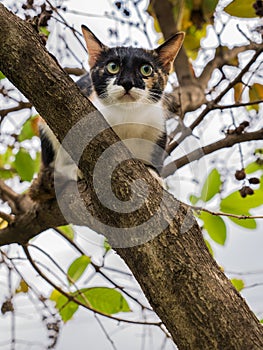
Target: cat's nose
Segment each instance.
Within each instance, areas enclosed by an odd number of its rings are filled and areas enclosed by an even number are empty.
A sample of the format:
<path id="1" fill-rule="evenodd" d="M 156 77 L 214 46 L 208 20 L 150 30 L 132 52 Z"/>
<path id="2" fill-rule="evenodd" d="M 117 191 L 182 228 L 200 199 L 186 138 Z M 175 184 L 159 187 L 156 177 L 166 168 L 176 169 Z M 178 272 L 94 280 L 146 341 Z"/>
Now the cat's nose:
<path id="1" fill-rule="evenodd" d="M 132 89 L 133 85 L 132 81 L 130 80 L 124 80 L 120 82 L 120 85 L 123 86 L 123 87 L 126 91 L 127 92 Z"/>

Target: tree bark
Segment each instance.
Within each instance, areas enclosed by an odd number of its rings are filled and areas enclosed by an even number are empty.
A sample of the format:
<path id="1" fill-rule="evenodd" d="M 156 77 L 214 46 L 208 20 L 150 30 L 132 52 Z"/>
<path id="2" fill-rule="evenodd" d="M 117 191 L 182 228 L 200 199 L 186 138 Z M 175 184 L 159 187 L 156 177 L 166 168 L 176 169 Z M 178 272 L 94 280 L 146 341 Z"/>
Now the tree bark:
<path id="1" fill-rule="evenodd" d="M 29 100 L 48 123 L 61 142 L 68 132 L 80 119 L 85 117 L 89 127 L 83 131 L 87 134 L 95 136 L 86 148 L 80 160 L 79 166 L 85 176 L 88 186 L 82 194 L 82 200 L 69 191 L 66 197 L 63 188 L 58 195 L 61 210 L 72 223 L 87 225 L 106 236 L 130 268 L 153 308 L 167 327 L 179 349 L 224 349 L 253 350 L 263 348 L 263 332 L 262 327 L 255 316 L 210 255 L 203 240 L 201 231 L 187 207 L 175 199 L 163 189 L 139 161 L 129 159 L 113 173 L 112 184 L 113 190 L 119 200 L 125 204 L 127 200 L 133 203 L 145 193 L 145 182 L 149 188 L 143 205 L 139 209 L 128 213 L 115 211 L 104 205 L 99 201 L 98 193 L 103 195 L 103 188 L 107 188 L 107 179 L 102 176 L 100 180 L 100 189 L 96 190 L 93 185 L 93 176 L 96 162 L 106 149 L 118 141 L 117 137 L 108 126 L 101 115 L 92 113 L 95 109 L 81 93 L 79 89 L 42 45 L 38 35 L 29 23 L 25 22 L 8 11 L 0 3 L 0 69 Z M 25 237 L 28 230 L 32 230 L 31 237 L 39 233 L 41 228 L 54 227 L 64 220 L 58 215 L 57 221 L 51 217 L 46 206 L 47 216 L 41 215 L 36 232 L 33 225 L 23 225 Z M 130 158 L 130 154 L 121 144 L 117 153 L 112 155 L 114 161 L 119 162 L 119 157 Z M 76 156 L 66 143 L 65 147 L 74 158 Z M 9 240 L 1 241 L 0 231 L 0 244 L 7 244 Z M 80 132 L 78 140 L 82 143 L 83 136 Z M 104 131 L 97 134 L 98 125 Z M 20 235 L 16 242 L 24 242 Z M 134 180 L 143 179 L 144 183 L 137 181 L 134 185 Z M 135 193 L 131 191 L 131 184 L 135 189 Z M 5 231 L 5 239 L 8 232 L 8 227 Z M 39 220 L 36 214 L 34 219 Z M 110 168 L 111 164 L 105 166 Z"/>

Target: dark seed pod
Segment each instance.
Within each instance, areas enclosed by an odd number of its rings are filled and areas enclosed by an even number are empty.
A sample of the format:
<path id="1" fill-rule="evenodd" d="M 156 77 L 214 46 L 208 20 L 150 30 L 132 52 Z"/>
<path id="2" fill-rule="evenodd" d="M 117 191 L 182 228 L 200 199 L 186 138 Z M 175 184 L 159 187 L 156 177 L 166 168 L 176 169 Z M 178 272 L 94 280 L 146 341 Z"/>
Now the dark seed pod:
<path id="1" fill-rule="evenodd" d="M 235 178 L 240 181 L 241 180 L 245 179 L 246 175 L 245 171 L 243 170 L 245 169 L 240 169 L 242 170 L 237 170 L 235 173 Z"/>
<path id="2" fill-rule="evenodd" d="M 239 191 L 242 198 L 245 198 L 247 195 L 246 190 L 246 186 L 242 187 Z"/>
<path id="3" fill-rule="evenodd" d="M 249 183 L 252 184 L 259 184 L 260 183 L 260 179 L 255 177 L 248 179 Z"/>
<path id="4" fill-rule="evenodd" d="M 123 12 L 124 15 L 128 17 L 130 16 L 130 11 L 126 9 L 124 9 Z"/>
<path id="5" fill-rule="evenodd" d="M 116 0 L 115 5 L 118 9 L 120 9 L 122 5 L 121 1 L 117 1 Z"/>
<path id="6" fill-rule="evenodd" d="M 246 186 L 246 193 L 249 195 L 253 195 L 254 194 L 254 190 L 248 186 Z"/>

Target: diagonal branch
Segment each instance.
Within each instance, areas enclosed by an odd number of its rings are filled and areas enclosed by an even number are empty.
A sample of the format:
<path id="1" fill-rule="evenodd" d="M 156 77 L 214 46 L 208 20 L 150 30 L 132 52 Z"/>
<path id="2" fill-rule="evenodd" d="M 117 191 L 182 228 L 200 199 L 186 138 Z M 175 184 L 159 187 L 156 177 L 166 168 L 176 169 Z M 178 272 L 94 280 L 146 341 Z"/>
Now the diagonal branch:
<path id="1" fill-rule="evenodd" d="M 32 108 L 32 104 L 29 102 L 20 101 L 16 106 L 5 109 L 0 110 L 0 117 L 4 118 L 8 113 L 15 112 L 23 109 Z"/>
<path id="2" fill-rule="evenodd" d="M 199 78 L 198 79 L 204 90 L 205 90 L 210 79 L 215 68 L 221 68 L 225 65 L 230 63 L 233 59 L 237 57 L 238 54 L 249 50 L 255 50 L 261 45 L 254 43 L 250 43 L 250 44 L 238 47 L 235 47 L 232 49 L 223 50 L 225 49 L 221 46 L 219 46 L 216 50 L 214 58 L 206 65 Z"/>
<path id="3" fill-rule="evenodd" d="M 224 148 L 228 148 L 233 146 L 233 145 L 245 142 L 257 140 L 263 140 L 263 129 L 259 129 L 261 130 L 246 133 L 238 134 L 227 135 L 224 139 L 217 141 L 213 143 L 197 149 L 178 159 L 168 164 L 163 168 L 162 173 L 162 177 L 167 177 L 171 175 L 180 168 L 193 161 L 198 160 L 207 155 Z"/>
<path id="4" fill-rule="evenodd" d="M 210 111 L 214 109 L 214 107 L 226 94 L 229 91 L 239 82 L 241 82 L 244 75 L 249 69 L 256 60 L 261 54 L 263 51 L 263 45 L 260 45 L 255 51 L 254 55 L 252 57 L 249 61 L 236 77 L 236 78 L 231 81 L 226 88 L 219 93 L 210 103 L 208 103 L 206 107 L 196 119 L 189 127 L 192 131 L 193 130 L 201 123 L 204 118 Z"/>

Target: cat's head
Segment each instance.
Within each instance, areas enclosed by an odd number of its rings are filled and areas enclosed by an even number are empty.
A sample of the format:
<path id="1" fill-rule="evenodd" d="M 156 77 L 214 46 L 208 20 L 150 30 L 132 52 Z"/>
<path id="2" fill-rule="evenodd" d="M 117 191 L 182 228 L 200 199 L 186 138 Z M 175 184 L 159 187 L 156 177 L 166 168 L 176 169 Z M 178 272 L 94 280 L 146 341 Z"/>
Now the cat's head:
<path id="1" fill-rule="evenodd" d="M 174 60 L 181 47 L 184 37 L 184 33 L 178 33 L 169 39 L 164 44 L 153 50 L 147 50 L 139 48 L 127 47 L 118 47 L 110 48 L 104 45 L 86 26 L 81 26 L 89 55 L 89 63 L 91 70 L 91 76 L 95 92 L 100 100 L 105 105 L 109 105 L 119 103 L 129 103 L 133 102 L 154 103 L 161 99 Z"/>

